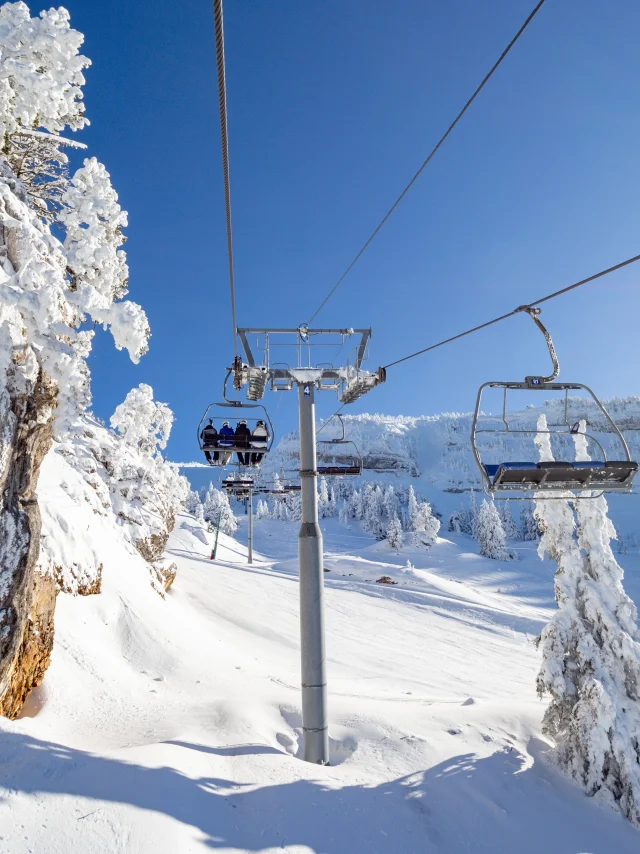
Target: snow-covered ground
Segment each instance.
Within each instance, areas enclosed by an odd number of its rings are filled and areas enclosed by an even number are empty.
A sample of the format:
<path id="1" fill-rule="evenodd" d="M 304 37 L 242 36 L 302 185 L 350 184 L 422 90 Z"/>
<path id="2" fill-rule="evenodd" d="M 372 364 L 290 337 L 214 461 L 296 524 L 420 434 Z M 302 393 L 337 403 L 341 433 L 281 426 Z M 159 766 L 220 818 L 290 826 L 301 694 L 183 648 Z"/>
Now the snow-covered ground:
<path id="1" fill-rule="evenodd" d="M 104 567 L 102 595 L 85 597 L 59 596 L 53 661 L 43 686 L 32 694 L 22 718 L 12 723 L 0 718 L 0 850 L 5 854 L 140 852 L 257 851 L 420 854 L 482 852 L 510 854 L 625 854 L 638 851 L 640 836 L 623 818 L 585 795 L 548 765 L 539 726 L 544 707 L 534 692 L 539 658 L 533 641 L 553 610 L 552 565 L 537 558 L 532 544 L 516 544 L 521 560 L 505 564 L 477 556 L 477 544 L 463 535 L 440 541 L 427 553 L 404 549 L 399 555 L 356 529 L 348 530 L 332 519 L 324 521 L 332 766 L 322 768 L 297 759 L 300 731 L 296 525 L 264 520 L 254 527 L 259 556 L 247 566 L 243 519 L 237 542 L 222 535 L 218 561 L 209 561 L 210 539 L 189 515 L 180 516 L 168 547 L 179 574 L 165 601 L 157 595 L 132 553 L 115 541 Z M 637 555 L 623 555 L 629 593 L 640 599 L 640 566 Z M 398 584 L 376 584 L 384 574 Z"/>

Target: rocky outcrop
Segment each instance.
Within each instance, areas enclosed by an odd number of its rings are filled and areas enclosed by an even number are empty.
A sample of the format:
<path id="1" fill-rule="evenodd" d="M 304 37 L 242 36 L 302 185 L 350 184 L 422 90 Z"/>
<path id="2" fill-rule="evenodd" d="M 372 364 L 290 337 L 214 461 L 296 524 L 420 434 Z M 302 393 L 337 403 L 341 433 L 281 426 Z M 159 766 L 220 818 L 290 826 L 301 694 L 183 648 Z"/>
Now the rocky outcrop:
<path id="1" fill-rule="evenodd" d="M 40 682 L 48 665 L 53 637 L 53 615 L 55 604 L 55 583 L 36 573 L 39 552 L 41 522 L 36 493 L 40 465 L 52 442 L 52 426 L 57 397 L 56 388 L 41 370 L 33 384 L 19 374 L 22 387 L 17 390 L 11 385 L 12 374 L 10 368 L 8 385 L 0 398 L 0 493 L 2 497 L 0 512 L 0 712 L 15 718 L 32 687 Z M 43 637 L 36 633 L 40 621 L 43 628 Z"/>
<path id="2" fill-rule="evenodd" d="M 22 637 L 10 672 L 8 684 L 0 700 L 0 714 L 14 720 L 20 713 L 25 701 L 32 689 L 40 685 L 49 666 L 54 637 L 54 617 L 57 589 L 56 581 L 50 576 L 44 576 L 36 573 L 33 579 L 30 606 Z"/>

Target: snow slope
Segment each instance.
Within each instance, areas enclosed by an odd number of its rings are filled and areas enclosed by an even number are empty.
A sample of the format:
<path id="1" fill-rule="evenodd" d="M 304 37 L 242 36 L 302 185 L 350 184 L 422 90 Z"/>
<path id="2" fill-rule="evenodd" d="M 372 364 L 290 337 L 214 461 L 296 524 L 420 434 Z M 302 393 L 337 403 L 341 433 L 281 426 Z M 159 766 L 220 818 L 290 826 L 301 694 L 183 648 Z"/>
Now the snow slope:
<path id="1" fill-rule="evenodd" d="M 0 849 L 4 854 L 82 852 L 197 852 L 205 850 L 349 854 L 356 852 L 553 854 L 637 852 L 640 836 L 621 817 L 590 799 L 546 764 L 539 724 L 544 709 L 533 688 L 539 661 L 533 640 L 553 609 L 551 567 L 523 543 L 520 562 L 505 564 L 480 558 L 471 539 L 440 540 L 429 553 L 405 550 L 399 556 L 361 532 L 324 520 L 332 766 L 323 769 L 297 759 L 300 730 L 296 525 L 264 520 L 254 527 L 259 554 L 253 566 L 247 566 L 245 546 L 222 535 L 218 562 L 209 561 L 210 537 L 184 514 L 171 535 L 169 554 L 178 563 L 178 579 L 163 601 L 123 542 L 114 542 L 105 561 L 101 596 L 59 598 L 53 663 L 19 721 L 0 720 Z M 631 594 L 640 594 L 637 557 L 626 555 Z M 383 574 L 398 582 L 394 585 L 375 584 Z M 416 568 L 403 569 L 408 557 Z"/>

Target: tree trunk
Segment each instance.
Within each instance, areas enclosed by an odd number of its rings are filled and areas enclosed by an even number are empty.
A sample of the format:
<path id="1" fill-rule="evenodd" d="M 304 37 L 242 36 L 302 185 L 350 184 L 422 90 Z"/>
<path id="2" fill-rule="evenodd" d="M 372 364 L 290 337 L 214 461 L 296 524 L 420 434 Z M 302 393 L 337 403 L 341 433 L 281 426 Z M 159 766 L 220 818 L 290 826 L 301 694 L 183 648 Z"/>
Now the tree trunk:
<path id="1" fill-rule="evenodd" d="M 56 387 L 41 370 L 35 383 L 26 381 L 19 392 L 5 386 L 0 396 L 0 627 L 0 714 L 13 718 L 18 715 L 31 689 L 40 683 L 48 666 L 53 642 L 53 615 L 55 607 L 55 585 L 36 571 L 39 553 L 41 520 L 36 494 L 40 466 L 51 445 L 53 420 L 57 399 Z"/>

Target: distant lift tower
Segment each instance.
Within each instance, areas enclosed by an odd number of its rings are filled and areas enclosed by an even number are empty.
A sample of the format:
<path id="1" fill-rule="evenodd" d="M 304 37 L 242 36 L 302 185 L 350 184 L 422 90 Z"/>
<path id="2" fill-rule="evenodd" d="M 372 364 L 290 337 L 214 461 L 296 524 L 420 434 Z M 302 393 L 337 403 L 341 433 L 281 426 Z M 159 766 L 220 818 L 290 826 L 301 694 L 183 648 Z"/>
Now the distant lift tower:
<path id="1" fill-rule="evenodd" d="M 299 538 L 299 567 L 303 740 L 303 758 L 307 761 L 324 765 L 329 763 L 323 586 L 323 542 L 318 520 L 316 440 L 315 429 L 315 391 L 337 391 L 339 402 L 349 404 L 386 380 L 383 367 L 372 373 L 362 369 L 371 329 L 311 329 L 304 325 L 295 329 L 277 328 L 237 328 L 237 334 L 244 350 L 245 362 L 238 355 L 232 367 L 235 389 L 247 386 L 246 397 L 254 402 L 262 398 L 267 384 L 275 391 L 291 391 L 295 383 L 298 387 L 302 516 Z M 330 346 L 335 353 L 336 344 L 345 345 L 352 336 L 357 342 L 346 362 L 339 366 L 323 362 L 312 363 L 312 354 L 320 347 Z M 273 347 L 286 347 L 295 354 L 294 366 L 286 362 L 272 361 L 270 352 Z M 256 335 L 256 350 L 261 350 L 263 357 L 261 363 L 257 364 L 250 342 Z"/>

